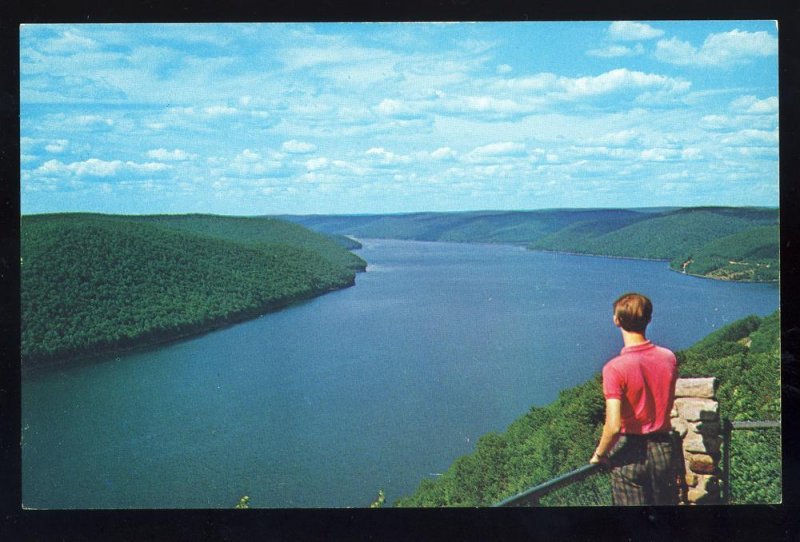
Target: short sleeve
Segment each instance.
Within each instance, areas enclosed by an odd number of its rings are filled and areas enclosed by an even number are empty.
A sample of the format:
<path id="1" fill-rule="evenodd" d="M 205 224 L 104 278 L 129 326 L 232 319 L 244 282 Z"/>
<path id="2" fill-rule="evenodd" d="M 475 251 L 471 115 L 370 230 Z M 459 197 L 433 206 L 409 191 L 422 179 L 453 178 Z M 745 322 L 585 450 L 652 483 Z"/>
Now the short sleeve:
<path id="1" fill-rule="evenodd" d="M 621 376 L 617 371 L 608 365 L 603 368 L 602 375 L 603 392 L 605 399 L 622 399 L 623 395 L 623 384 Z"/>

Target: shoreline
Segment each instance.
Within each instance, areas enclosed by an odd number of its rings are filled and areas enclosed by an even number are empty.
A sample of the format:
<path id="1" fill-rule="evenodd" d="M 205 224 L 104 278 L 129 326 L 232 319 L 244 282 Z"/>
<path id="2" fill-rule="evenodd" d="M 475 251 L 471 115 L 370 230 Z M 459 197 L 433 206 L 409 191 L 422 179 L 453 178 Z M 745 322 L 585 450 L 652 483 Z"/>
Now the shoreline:
<path id="1" fill-rule="evenodd" d="M 87 351 L 65 357 L 30 358 L 26 361 L 21 360 L 21 375 L 34 374 L 40 371 L 55 370 L 62 366 L 73 364 L 80 365 L 108 361 L 118 356 L 139 352 L 169 344 L 191 339 L 272 313 L 285 309 L 296 303 L 307 301 L 334 291 L 342 290 L 355 285 L 355 277 L 358 273 L 367 272 L 368 265 L 353 270 L 353 278 L 345 284 L 324 290 L 313 290 L 306 294 L 282 300 L 270 302 L 256 309 L 244 310 L 210 320 L 192 329 L 147 340 L 131 346 L 119 346 Z M 524 243 L 508 243 L 428 240 L 383 238 L 357 238 L 349 236 L 351 240 L 358 242 L 362 240 L 380 239 L 418 242 L 459 244 L 500 245 L 521 248 L 532 252 L 612 259 L 658 262 L 666 262 L 669 270 L 682 275 L 702 279 L 745 284 L 779 284 L 779 280 L 771 281 L 739 280 L 689 273 L 673 268 L 667 259 L 607 255 L 533 248 Z"/>
<path id="2" fill-rule="evenodd" d="M 668 264 L 672 261 L 669 259 L 664 259 L 626 256 L 617 256 L 576 252 L 538 249 L 534 249 L 528 248 L 529 251 L 536 252 L 573 255 L 576 256 L 584 256 L 614 259 L 660 262 L 667 262 L 669 270 L 683 275 L 710 280 L 715 280 L 725 282 L 752 284 L 778 284 L 780 280 L 742 280 L 725 278 L 684 272 L 674 268 Z"/>
<path id="3" fill-rule="evenodd" d="M 54 371 L 62 367 L 70 367 L 110 361 L 119 356 L 145 351 L 166 345 L 196 338 L 211 332 L 220 330 L 288 308 L 293 305 L 308 301 L 332 292 L 343 290 L 355 286 L 355 274 L 365 271 L 356 271 L 352 279 L 343 285 L 322 290 L 313 290 L 303 295 L 267 303 L 256 309 L 244 310 L 210 320 L 191 329 L 140 342 L 129 346 L 118 346 L 99 349 L 89 349 L 85 352 L 75 354 L 64 357 L 30 358 L 26 360 L 20 360 L 20 373 L 22 377 L 35 375 L 40 372 Z"/>

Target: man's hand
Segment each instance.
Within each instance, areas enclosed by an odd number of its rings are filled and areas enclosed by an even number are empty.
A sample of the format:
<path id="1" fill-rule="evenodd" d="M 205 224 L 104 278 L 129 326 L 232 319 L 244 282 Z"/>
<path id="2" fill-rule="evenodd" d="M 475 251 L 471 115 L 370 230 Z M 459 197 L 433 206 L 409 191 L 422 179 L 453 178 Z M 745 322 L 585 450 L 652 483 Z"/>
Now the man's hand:
<path id="1" fill-rule="evenodd" d="M 600 464 L 607 465 L 609 461 L 609 460 L 608 456 L 600 456 L 595 452 L 591 458 L 589 462 L 591 464 Z"/>

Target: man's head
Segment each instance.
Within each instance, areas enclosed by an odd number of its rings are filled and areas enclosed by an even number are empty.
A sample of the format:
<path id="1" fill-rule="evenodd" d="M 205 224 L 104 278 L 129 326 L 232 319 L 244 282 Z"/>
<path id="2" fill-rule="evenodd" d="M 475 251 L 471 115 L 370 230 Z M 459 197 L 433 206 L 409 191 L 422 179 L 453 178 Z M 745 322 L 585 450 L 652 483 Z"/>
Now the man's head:
<path id="1" fill-rule="evenodd" d="M 646 296 L 636 293 L 626 293 L 617 299 L 613 304 L 614 312 L 614 323 L 626 331 L 644 334 L 645 330 L 651 319 L 652 313 L 652 303 Z"/>

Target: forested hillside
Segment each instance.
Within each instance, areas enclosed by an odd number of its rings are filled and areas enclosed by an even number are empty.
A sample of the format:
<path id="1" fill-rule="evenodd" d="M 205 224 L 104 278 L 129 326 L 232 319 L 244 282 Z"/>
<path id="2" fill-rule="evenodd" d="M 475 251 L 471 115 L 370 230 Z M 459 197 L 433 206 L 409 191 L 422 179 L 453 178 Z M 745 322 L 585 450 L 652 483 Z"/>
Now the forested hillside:
<path id="1" fill-rule="evenodd" d="M 779 276 L 779 226 L 767 226 L 758 228 L 753 228 L 731 235 L 714 240 L 691 252 L 687 252 L 672 261 L 670 265 L 677 270 L 683 270 L 690 274 L 730 280 L 767 281 L 777 281 Z"/>
<path id="2" fill-rule="evenodd" d="M 779 272 L 778 257 L 779 244 L 777 233 L 778 209 L 706 207 L 679 209 L 582 209 L 522 211 L 495 211 L 358 216 L 288 216 L 284 218 L 320 231 L 364 237 L 388 238 L 436 241 L 523 244 L 532 249 L 609 256 L 668 260 L 673 269 L 691 274 L 726 280 L 777 281 Z"/>
<path id="3" fill-rule="evenodd" d="M 233 219 L 225 217 L 135 217 L 73 214 L 24 216 L 21 222 L 21 297 L 22 359 L 25 366 L 47 361 L 141 346 L 203 331 L 252 316 L 297 300 L 353 284 L 355 270 L 364 269 L 365 263 L 335 241 L 291 223 L 265 219 Z"/>
<path id="4" fill-rule="evenodd" d="M 424 507 L 455 506 L 487 506 L 587 463 L 598 442 L 604 414 L 604 402 L 599 373 L 595 378 L 581 385 L 562 391 L 556 401 L 544 407 L 535 407 L 511 424 L 505 432 L 490 433 L 480 438 L 473 453 L 457 459 L 441 477 L 423 480 L 415 493 L 396 501 L 397 506 Z M 780 335 L 779 312 L 766 318 L 748 317 L 717 331 L 678 355 L 681 377 L 716 376 L 719 382 L 717 397 L 720 403 L 720 415 L 731 420 L 780 420 Z M 731 479 L 735 481 L 732 503 L 780 503 L 781 447 L 777 431 L 741 431 L 734 441 Z M 594 477 L 586 482 L 562 490 L 558 504 L 610 504 L 608 482 L 605 477 Z"/>

